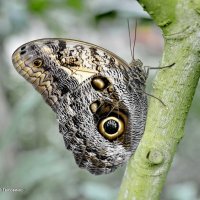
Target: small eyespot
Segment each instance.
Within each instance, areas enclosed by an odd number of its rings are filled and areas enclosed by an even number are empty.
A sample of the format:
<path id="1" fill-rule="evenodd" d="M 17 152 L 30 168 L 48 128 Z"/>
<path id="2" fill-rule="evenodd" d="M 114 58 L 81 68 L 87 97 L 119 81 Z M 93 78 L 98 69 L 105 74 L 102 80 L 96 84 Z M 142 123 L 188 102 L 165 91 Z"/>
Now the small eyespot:
<path id="1" fill-rule="evenodd" d="M 124 121 L 120 118 L 118 118 L 115 116 L 111 116 L 107 117 L 101 120 L 98 126 L 98 129 L 101 134 L 107 139 L 109 140 L 113 140 L 120 136 L 120 135 L 124 133 L 125 129 L 125 125 Z"/>
<path id="2" fill-rule="evenodd" d="M 114 90 L 113 85 L 110 85 L 110 87 L 109 85 L 107 89 L 108 93 L 112 93 Z"/>
<path id="3" fill-rule="evenodd" d="M 107 88 L 110 84 L 110 83 L 106 77 L 98 76 L 96 77 L 94 77 L 91 82 L 93 88 L 98 91 L 101 91 Z"/>
<path id="4" fill-rule="evenodd" d="M 22 46 L 21 49 L 21 51 L 25 50 L 26 46 Z"/>
<path id="5" fill-rule="evenodd" d="M 97 71 L 101 72 L 102 71 L 102 67 L 98 65 L 96 68 Z"/>
<path id="6" fill-rule="evenodd" d="M 39 58 L 38 58 L 33 61 L 33 65 L 36 67 L 41 67 L 43 63 L 43 60 Z"/>
<path id="7" fill-rule="evenodd" d="M 20 53 L 20 55 L 22 55 L 26 53 L 25 49 L 24 51 L 23 49 Z"/>
<path id="8" fill-rule="evenodd" d="M 96 113 L 101 103 L 99 102 L 101 101 L 96 100 L 98 101 L 96 101 L 91 104 L 90 105 L 90 109 L 92 113 Z"/>

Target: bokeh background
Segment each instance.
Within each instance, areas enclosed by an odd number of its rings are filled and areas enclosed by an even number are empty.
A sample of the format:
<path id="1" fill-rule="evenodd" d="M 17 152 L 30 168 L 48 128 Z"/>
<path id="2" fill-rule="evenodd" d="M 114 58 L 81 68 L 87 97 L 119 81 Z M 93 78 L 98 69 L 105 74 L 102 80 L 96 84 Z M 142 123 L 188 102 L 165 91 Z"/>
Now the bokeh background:
<path id="1" fill-rule="evenodd" d="M 90 175 L 86 170 L 80 169 L 76 166 L 71 152 L 66 150 L 61 135 L 58 131 L 58 125 L 55 114 L 51 110 L 44 102 L 41 97 L 15 70 L 11 62 L 11 56 L 14 50 L 22 44 L 31 40 L 42 38 L 55 37 L 73 38 L 97 44 L 112 51 L 130 63 L 131 55 L 129 45 L 127 18 L 131 21 L 131 32 L 134 33 L 135 18 L 138 22 L 135 52 L 135 57 L 141 59 L 146 66 L 159 66 L 163 48 L 163 41 L 161 32 L 153 23 L 150 18 L 134 0 L 110 0 L 106 1 L 96 0 L 23 0 L 0 0 L 0 188 L 12 188 L 23 189 L 22 192 L 0 192 L 0 200 L 41 200 L 45 199 L 52 200 L 116 200 L 118 191 L 125 168 L 121 168 L 112 174 L 99 176 Z M 195 200 L 200 199 L 200 106 L 200 86 L 198 86 L 187 121 L 184 137 L 180 144 L 168 177 L 161 199 L 166 200 Z M 151 84 L 156 72 L 151 71 L 147 84 L 147 91 L 151 93 Z M 134 40 L 134 34 L 131 34 L 131 39 Z"/>

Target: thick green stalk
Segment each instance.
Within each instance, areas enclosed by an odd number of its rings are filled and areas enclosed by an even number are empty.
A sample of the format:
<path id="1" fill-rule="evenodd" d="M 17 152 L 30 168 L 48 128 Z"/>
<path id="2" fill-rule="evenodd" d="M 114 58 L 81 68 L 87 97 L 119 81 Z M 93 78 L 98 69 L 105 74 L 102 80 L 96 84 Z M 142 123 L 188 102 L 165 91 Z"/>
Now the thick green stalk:
<path id="1" fill-rule="evenodd" d="M 130 160 L 127 167 L 120 190 L 118 200 L 157 200 L 162 190 L 169 169 L 176 151 L 177 146 L 184 134 L 184 127 L 186 119 L 195 91 L 200 75 L 200 0 L 152 0 L 139 0 L 139 2 L 152 17 L 156 24 L 162 29 L 164 34 L 165 44 L 161 66 L 167 66 L 176 63 L 170 68 L 159 70 L 153 85 L 153 95 L 159 98 L 164 102 L 166 107 L 154 98 L 151 98 L 148 113 L 146 126 L 144 135 L 134 155 Z"/>

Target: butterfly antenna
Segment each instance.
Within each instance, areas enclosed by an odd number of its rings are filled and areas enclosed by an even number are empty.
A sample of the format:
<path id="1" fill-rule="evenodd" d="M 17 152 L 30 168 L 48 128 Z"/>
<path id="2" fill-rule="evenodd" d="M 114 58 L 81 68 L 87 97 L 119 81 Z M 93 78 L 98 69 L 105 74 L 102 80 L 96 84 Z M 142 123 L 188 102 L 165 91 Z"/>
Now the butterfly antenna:
<path id="1" fill-rule="evenodd" d="M 131 39 L 130 26 L 129 19 L 127 19 L 128 28 L 129 38 L 129 42 L 131 55 L 131 56 L 134 61 L 134 56 L 132 46 L 131 42 L 132 44 Z"/>
<path id="2" fill-rule="evenodd" d="M 137 20 L 136 18 L 135 24 L 134 37 L 133 47 L 132 52 L 133 56 L 132 56 L 134 60 L 134 51 L 136 42 L 137 30 Z"/>

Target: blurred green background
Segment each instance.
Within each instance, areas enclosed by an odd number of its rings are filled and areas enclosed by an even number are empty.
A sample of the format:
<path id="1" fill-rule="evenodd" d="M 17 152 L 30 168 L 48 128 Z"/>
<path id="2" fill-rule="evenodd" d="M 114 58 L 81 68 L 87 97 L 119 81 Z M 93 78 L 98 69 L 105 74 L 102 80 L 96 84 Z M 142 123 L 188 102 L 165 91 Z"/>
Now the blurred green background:
<path id="1" fill-rule="evenodd" d="M 140 59 L 148 66 L 158 66 L 162 55 L 163 43 L 161 32 L 153 23 L 148 16 L 134 0 L 110 0 L 106 1 L 96 0 L 91 1 L 87 0 L 20 0 L 0 0 L 0 188 L 12 188 L 23 189 L 22 192 L 0 192 L 0 200 L 41 200 L 45 199 L 52 200 L 56 199 L 63 200 L 115 200 L 118 192 L 125 168 L 121 168 L 109 175 L 96 176 L 89 174 L 86 170 L 80 169 L 76 166 L 71 152 L 66 150 L 61 136 L 58 131 L 58 125 L 55 115 L 44 102 L 41 97 L 15 70 L 11 62 L 11 56 L 14 50 L 22 44 L 31 40 L 50 37 L 57 37 L 72 38 L 94 43 L 110 50 L 129 62 L 131 61 L 127 22 L 127 17 L 132 22 L 131 31 L 134 32 L 134 24 L 136 17 L 138 21 L 137 36 L 135 51 L 135 57 Z M 188 117 L 185 132 L 185 136 L 180 144 L 165 186 L 161 199 L 168 200 L 195 200 L 200 199 L 200 105 L 199 85 Z M 147 85 L 147 91 L 151 92 L 151 82 L 156 72 L 151 72 Z"/>

